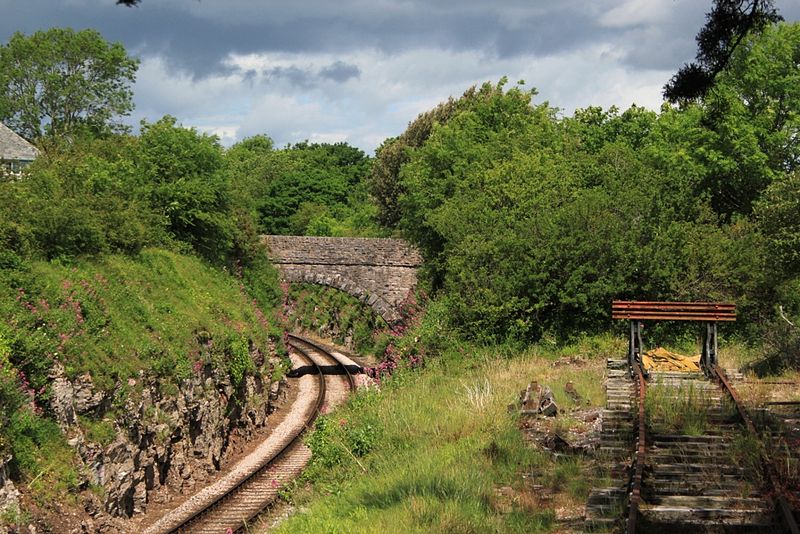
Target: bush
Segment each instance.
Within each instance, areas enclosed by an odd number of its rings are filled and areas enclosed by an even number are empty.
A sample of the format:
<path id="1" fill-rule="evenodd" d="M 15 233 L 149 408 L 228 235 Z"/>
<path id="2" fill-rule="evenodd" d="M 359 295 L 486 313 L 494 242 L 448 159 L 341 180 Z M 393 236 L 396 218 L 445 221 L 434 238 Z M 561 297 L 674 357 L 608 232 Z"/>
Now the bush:
<path id="1" fill-rule="evenodd" d="M 175 239 L 191 244 L 198 253 L 213 262 L 222 263 L 227 259 L 233 246 L 234 224 L 230 216 L 229 183 L 223 173 L 223 153 L 216 137 L 198 133 L 195 129 L 177 126 L 175 117 L 166 116 L 154 124 L 143 123 L 136 160 L 143 170 L 153 208 L 168 219 L 169 231 Z"/>
<path id="2" fill-rule="evenodd" d="M 227 359 L 227 367 L 233 384 L 238 387 L 241 383 L 244 377 L 255 370 L 255 366 L 250 353 L 250 345 L 249 340 L 245 337 L 240 335 L 231 337 L 227 340 L 225 352 Z"/>

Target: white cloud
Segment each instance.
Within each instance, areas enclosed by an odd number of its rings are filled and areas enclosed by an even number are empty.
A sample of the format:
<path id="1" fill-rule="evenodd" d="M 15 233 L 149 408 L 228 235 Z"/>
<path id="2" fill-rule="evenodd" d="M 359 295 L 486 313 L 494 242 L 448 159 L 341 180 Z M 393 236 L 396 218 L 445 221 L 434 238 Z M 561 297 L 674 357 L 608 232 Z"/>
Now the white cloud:
<path id="1" fill-rule="evenodd" d="M 670 6 L 675 6 L 674 0 L 626 0 L 621 4 L 605 12 L 599 19 L 600 24 L 606 27 L 621 28 L 639 25 L 657 23 L 663 21 L 670 10 Z"/>
<path id="2" fill-rule="evenodd" d="M 164 59 L 156 56 L 144 58 L 140 65 L 134 90 L 137 111 L 136 116 L 153 121 L 166 114 L 174 115 L 180 119 L 195 122 L 197 118 L 211 114 L 227 114 L 238 105 L 237 98 L 248 83 L 241 74 L 236 73 L 212 76 L 201 79 L 195 79 L 187 72 L 170 68 Z"/>
<path id="3" fill-rule="evenodd" d="M 500 59 L 475 51 L 452 51 L 433 48 L 416 49 L 390 55 L 373 49 L 344 54 L 265 53 L 227 56 L 227 72 L 196 80 L 184 72 L 170 70 L 161 58 L 148 58 L 143 61 L 135 91 L 140 115 L 157 111 L 176 115 L 186 125 L 219 135 L 225 145 L 254 134 L 268 134 L 279 146 L 304 140 L 323 142 L 345 141 L 370 152 L 387 137 L 400 134 L 417 115 L 452 96 L 457 97 L 470 86 L 486 81 L 495 82 L 506 75 L 512 82 L 522 78 L 540 91 L 536 101 L 547 101 L 569 114 L 577 107 L 618 105 L 624 109 L 634 102 L 656 110 L 661 102 L 660 89 L 671 73 L 664 71 L 633 71 L 624 65 L 624 51 L 609 43 L 588 46 L 568 53 L 539 57 L 532 55 Z M 341 82 L 315 74 L 338 61 L 358 68 L 360 75 Z M 309 73 L 309 82 L 298 87 L 290 78 L 273 76 L 276 70 Z"/>

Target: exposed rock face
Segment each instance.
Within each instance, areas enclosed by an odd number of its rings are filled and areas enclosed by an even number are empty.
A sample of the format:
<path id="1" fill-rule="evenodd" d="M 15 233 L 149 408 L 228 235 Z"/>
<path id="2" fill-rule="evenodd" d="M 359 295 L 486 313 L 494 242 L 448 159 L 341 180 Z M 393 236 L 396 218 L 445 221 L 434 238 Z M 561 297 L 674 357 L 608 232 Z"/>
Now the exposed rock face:
<path id="1" fill-rule="evenodd" d="M 114 406 L 115 420 L 107 417 L 102 424 L 113 425 L 117 432 L 116 438 L 105 446 L 90 442 L 76 423 L 79 415 L 97 417 L 111 407 L 112 396 L 95 390 L 90 376 L 84 375 L 71 382 L 61 375 L 53 379 L 53 408 L 59 422 L 87 467 L 89 482 L 105 489 L 103 506 L 108 515 L 128 517 L 143 512 L 149 502 L 167 499 L 168 490 L 183 491 L 203 482 L 219 467 L 233 434 L 246 438 L 265 423 L 270 410 L 270 398 L 278 394 L 277 386 L 269 383 L 269 375 L 256 374 L 247 376 L 237 385 L 232 384 L 229 375 L 206 366 L 176 387 L 164 387 L 162 382 L 144 375 L 123 385 L 130 391 L 124 406 Z M 273 360 L 261 367 L 268 372 L 277 361 Z M 263 356 L 255 350 L 254 361 L 264 361 Z"/>
<path id="2" fill-rule="evenodd" d="M 8 457 L 9 458 L 0 459 L 0 513 L 12 510 L 19 510 L 19 502 L 20 494 L 9 477 L 8 468 L 8 464 L 12 458 Z"/>

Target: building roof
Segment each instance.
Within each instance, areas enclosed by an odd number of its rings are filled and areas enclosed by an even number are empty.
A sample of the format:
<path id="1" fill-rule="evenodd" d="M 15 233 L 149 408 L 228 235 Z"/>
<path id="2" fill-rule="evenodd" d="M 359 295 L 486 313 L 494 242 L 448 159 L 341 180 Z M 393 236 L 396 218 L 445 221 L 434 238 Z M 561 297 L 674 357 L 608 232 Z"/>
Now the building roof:
<path id="1" fill-rule="evenodd" d="M 39 152 L 34 146 L 11 130 L 0 121 L 0 159 L 5 160 L 15 160 L 30 161 L 36 158 Z"/>

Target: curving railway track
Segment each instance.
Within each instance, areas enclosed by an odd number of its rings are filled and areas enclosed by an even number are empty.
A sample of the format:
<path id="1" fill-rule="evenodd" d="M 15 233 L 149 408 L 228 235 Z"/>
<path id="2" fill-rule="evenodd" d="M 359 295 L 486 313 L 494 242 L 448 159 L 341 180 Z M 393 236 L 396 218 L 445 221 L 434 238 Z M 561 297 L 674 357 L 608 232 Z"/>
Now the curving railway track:
<path id="1" fill-rule="evenodd" d="M 143 531 L 147 534 L 157 534 L 178 532 L 195 533 L 221 533 L 229 529 L 235 531 L 244 527 L 278 497 L 281 488 L 298 476 L 310 459 L 311 452 L 301 439 L 303 435 L 311 426 L 318 415 L 344 402 L 356 385 L 353 374 L 360 371 L 359 366 L 343 355 L 329 350 L 306 338 L 290 334 L 289 339 L 293 369 L 287 376 L 298 381 L 298 395 L 287 416 L 259 446 L 255 451 L 236 465 L 220 480 L 199 492 Z"/>
<path id="2" fill-rule="evenodd" d="M 710 379 L 699 373 L 650 373 L 650 387 L 658 389 L 665 402 L 673 405 L 689 392 L 700 404 L 701 431 L 673 430 L 654 412 L 645 417 L 647 383 L 638 363 L 634 362 L 634 380 L 630 380 L 626 361 L 609 360 L 607 388 L 608 407 L 604 414 L 600 451 L 610 455 L 617 467 L 612 469 L 612 486 L 593 490 L 587 503 L 586 528 L 591 531 L 608 530 L 635 532 L 747 532 L 797 532 L 796 488 L 787 487 L 785 475 L 779 476 L 775 465 L 788 465 L 788 458 L 774 456 L 782 450 L 797 463 L 796 457 L 786 448 L 773 445 L 793 439 L 791 424 L 767 426 L 762 420 L 775 422 L 775 418 L 760 417 L 759 425 L 755 424 L 734 386 L 740 375 L 714 367 Z"/>

